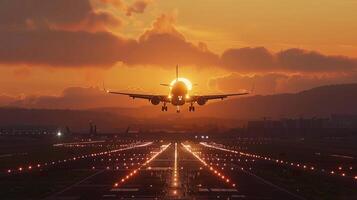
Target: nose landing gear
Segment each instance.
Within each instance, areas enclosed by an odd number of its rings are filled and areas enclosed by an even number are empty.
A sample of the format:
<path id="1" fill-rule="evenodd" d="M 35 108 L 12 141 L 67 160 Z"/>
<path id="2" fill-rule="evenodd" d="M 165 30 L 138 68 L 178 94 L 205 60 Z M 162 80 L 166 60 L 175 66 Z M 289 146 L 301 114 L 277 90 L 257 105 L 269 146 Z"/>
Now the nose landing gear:
<path id="1" fill-rule="evenodd" d="M 163 113 L 164 111 L 168 111 L 168 106 L 167 108 L 166 103 L 164 103 L 164 106 L 163 104 L 162 109 Z"/>
<path id="2" fill-rule="evenodd" d="M 189 107 L 189 112 L 194 112 L 195 110 L 195 108 L 192 103 Z"/>
<path id="3" fill-rule="evenodd" d="M 162 111 L 165 112 L 163 111 L 168 111 L 168 110 L 167 106 L 162 106 Z"/>

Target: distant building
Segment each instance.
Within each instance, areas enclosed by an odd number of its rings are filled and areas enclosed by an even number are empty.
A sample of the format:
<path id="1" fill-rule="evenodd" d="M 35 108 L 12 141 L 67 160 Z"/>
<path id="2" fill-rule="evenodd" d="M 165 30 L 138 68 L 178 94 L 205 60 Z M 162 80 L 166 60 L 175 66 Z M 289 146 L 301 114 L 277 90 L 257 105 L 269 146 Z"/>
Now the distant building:
<path id="1" fill-rule="evenodd" d="M 335 127 L 336 126 L 338 128 L 357 128 L 357 115 L 344 115 L 334 114 L 332 115 L 331 116 L 331 120 Z"/>

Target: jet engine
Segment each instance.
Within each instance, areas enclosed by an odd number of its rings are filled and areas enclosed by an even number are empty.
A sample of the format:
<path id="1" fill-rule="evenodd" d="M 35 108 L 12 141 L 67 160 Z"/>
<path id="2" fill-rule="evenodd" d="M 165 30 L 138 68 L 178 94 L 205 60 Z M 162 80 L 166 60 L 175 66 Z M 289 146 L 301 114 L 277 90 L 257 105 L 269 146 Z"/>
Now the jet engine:
<path id="1" fill-rule="evenodd" d="M 159 97 L 155 96 L 151 98 L 150 101 L 153 105 L 157 105 L 161 102 Z"/>
<path id="2" fill-rule="evenodd" d="M 201 106 L 205 105 L 207 101 L 208 100 L 202 97 L 199 97 L 197 100 L 197 104 Z"/>

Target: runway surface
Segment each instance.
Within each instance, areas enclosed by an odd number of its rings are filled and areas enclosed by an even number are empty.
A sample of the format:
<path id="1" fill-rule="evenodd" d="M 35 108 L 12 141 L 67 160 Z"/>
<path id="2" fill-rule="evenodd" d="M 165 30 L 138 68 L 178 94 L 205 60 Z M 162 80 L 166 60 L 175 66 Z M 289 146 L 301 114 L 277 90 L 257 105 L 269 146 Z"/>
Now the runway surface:
<path id="1" fill-rule="evenodd" d="M 73 163 L 71 170 L 89 170 L 91 173 L 63 189 L 45 197 L 44 199 L 141 199 L 253 199 L 257 200 L 262 199 L 304 199 L 299 196 L 269 182 L 258 176 L 233 160 L 234 156 L 223 151 L 212 151 L 198 144 L 183 144 L 176 142 L 156 143 L 149 146 L 125 150 L 82 161 L 79 163 Z"/>

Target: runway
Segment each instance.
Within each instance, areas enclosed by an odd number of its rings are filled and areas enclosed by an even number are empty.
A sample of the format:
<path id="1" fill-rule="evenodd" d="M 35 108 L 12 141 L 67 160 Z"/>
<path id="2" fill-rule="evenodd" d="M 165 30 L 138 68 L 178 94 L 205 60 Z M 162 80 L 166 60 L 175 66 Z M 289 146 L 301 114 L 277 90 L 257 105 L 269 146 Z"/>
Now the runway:
<path id="1" fill-rule="evenodd" d="M 58 192 L 52 194 L 43 199 L 156 199 L 259 199 L 304 199 L 287 191 L 282 190 L 240 169 L 241 167 L 234 163 L 222 159 L 220 163 L 215 163 L 204 165 L 193 153 L 196 149 L 199 154 L 205 156 L 205 160 L 219 157 L 224 155 L 206 152 L 197 144 L 192 144 L 192 152 L 188 151 L 181 143 L 173 142 L 162 144 L 156 143 L 149 147 L 141 148 L 129 149 L 122 153 L 113 154 L 110 156 L 104 156 L 98 160 L 94 161 L 88 160 L 91 165 L 93 169 L 91 174 Z M 214 166 L 218 172 L 211 171 L 209 166 Z M 169 145 L 166 149 L 161 145 Z M 73 166 L 74 169 L 80 166 Z M 117 160 L 118 158 L 118 162 L 110 162 Z M 220 176 L 225 175 L 224 179 Z"/>

